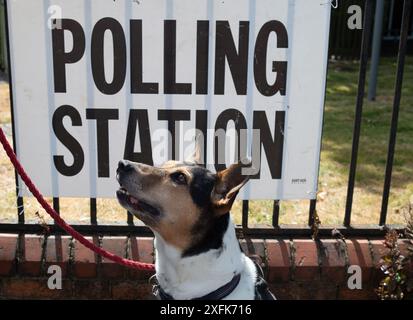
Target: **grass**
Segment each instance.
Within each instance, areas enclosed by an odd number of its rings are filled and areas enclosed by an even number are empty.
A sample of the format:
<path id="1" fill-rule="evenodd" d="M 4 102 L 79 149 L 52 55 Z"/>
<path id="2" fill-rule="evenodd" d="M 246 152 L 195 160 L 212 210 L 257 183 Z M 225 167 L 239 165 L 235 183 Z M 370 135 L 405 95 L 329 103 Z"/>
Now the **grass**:
<path id="1" fill-rule="evenodd" d="M 319 180 L 317 211 L 323 225 L 343 223 L 352 140 L 354 112 L 357 89 L 358 71 L 358 62 L 330 62 L 328 76 Z M 365 100 L 363 114 L 353 207 L 352 224 L 369 224 L 378 222 L 380 209 L 391 117 L 396 59 L 392 58 L 382 58 L 379 70 L 379 77 L 376 101 L 372 102 Z M 406 63 L 398 128 L 398 132 L 393 172 L 392 187 L 389 202 L 388 223 L 403 223 L 402 208 L 413 201 L 413 57 L 408 57 Z M 4 153 L 0 150 L 0 222 L 13 222 L 17 220 L 15 200 L 14 173 Z M 282 201 L 280 211 L 280 223 L 303 224 L 307 222 L 308 216 L 309 201 Z M 89 223 L 88 207 L 88 199 L 61 199 L 62 216 L 70 222 Z M 98 222 L 103 223 L 125 222 L 126 215 L 114 199 L 98 199 Z M 271 225 L 272 201 L 250 201 L 250 224 Z M 10 123 L 10 114 L 8 96 L 8 84 L 3 82 L 0 86 L 0 125 Z M 36 211 L 50 221 L 33 199 L 25 199 L 26 220 L 38 222 Z M 241 209 L 242 205 L 239 201 L 234 204 L 233 212 L 236 222 L 241 223 Z"/>

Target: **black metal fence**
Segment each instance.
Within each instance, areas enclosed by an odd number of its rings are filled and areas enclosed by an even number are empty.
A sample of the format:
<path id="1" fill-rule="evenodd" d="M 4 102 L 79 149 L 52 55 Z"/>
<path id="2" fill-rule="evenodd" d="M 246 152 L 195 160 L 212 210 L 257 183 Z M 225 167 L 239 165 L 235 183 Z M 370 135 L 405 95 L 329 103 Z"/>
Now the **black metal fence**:
<path id="1" fill-rule="evenodd" d="M 369 225 L 351 225 L 351 218 L 359 143 L 368 59 L 372 28 L 374 5 L 374 0 L 366 0 L 364 8 L 364 25 L 361 42 L 360 63 L 357 98 L 356 103 L 352 146 L 345 212 L 342 225 L 325 227 L 321 226 L 316 227 L 319 237 L 333 237 L 341 233 L 344 237 L 359 236 L 377 237 L 385 235 L 386 227 L 399 228 L 403 226 L 386 226 L 387 211 L 393 164 L 403 77 L 408 36 L 410 25 L 410 18 L 412 14 L 412 0 L 404 0 L 399 44 L 397 68 L 394 93 L 391 126 L 387 154 L 387 159 L 382 197 L 382 203 L 379 221 L 373 222 Z M 236 228 L 240 238 L 244 236 L 262 238 L 285 237 L 308 237 L 312 235 L 317 221 L 316 211 L 317 199 L 309 200 L 308 225 L 303 226 L 293 225 L 279 225 L 280 200 L 274 200 L 272 215 L 272 228 L 260 228 L 250 227 L 248 221 L 249 201 L 243 201 L 242 210 L 242 224 Z M 90 225 L 73 225 L 76 230 L 86 235 L 125 235 L 148 236 L 152 235 L 151 231 L 143 225 L 135 225 L 132 214 L 127 213 L 127 217 L 124 225 L 100 225 L 97 221 L 97 203 L 95 198 L 90 198 Z M 11 224 L 0 223 L 0 233 L 43 233 L 46 226 L 25 223 L 25 218 L 23 198 L 17 196 L 18 222 Z M 46 227 L 50 234 L 62 234 L 62 230 L 58 226 L 50 225 Z M 53 208 L 59 213 L 59 198 L 53 198 Z M 16 186 L 16 195 L 18 191 Z"/>
<path id="2" fill-rule="evenodd" d="M 329 56 L 339 60 L 341 59 L 346 60 L 358 59 L 361 47 L 362 37 L 362 30 L 357 29 L 349 30 L 347 25 L 347 21 L 351 15 L 348 12 L 348 8 L 353 5 L 359 5 L 364 11 L 365 0 L 338 0 L 338 7 L 332 10 L 331 17 Z M 384 0 L 383 23 L 381 38 L 381 55 L 392 55 L 397 53 L 400 36 L 401 26 L 401 22 L 403 14 L 403 0 Z M 412 17 L 413 13 L 410 13 L 410 26 L 408 29 L 408 42 L 407 46 L 409 53 L 413 52 L 413 21 Z"/>

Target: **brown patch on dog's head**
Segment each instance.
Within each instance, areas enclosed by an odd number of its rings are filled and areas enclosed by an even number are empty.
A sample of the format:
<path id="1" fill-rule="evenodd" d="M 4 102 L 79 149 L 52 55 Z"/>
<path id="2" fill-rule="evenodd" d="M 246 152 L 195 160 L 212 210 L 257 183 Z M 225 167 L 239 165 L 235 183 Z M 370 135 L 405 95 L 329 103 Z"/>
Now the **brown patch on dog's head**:
<path id="1" fill-rule="evenodd" d="M 249 176 L 243 175 L 241 170 L 246 167 L 250 166 L 250 164 L 244 164 L 241 162 L 236 163 L 238 164 L 233 164 L 228 168 L 224 170 L 217 173 L 217 181 L 214 188 L 212 195 L 211 201 L 213 206 L 213 211 L 217 214 L 223 214 L 229 212 L 236 197 L 239 191 L 249 180 Z"/>
<path id="2" fill-rule="evenodd" d="M 240 163 L 232 165 L 227 169 L 215 174 L 195 163 L 188 163 L 169 161 L 159 168 L 129 161 L 119 161 L 118 173 L 117 177 L 121 188 L 117 192 L 118 199 L 121 205 L 141 220 L 153 230 L 161 235 L 165 241 L 186 252 L 199 252 L 210 246 L 214 247 L 218 246 L 226 229 L 228 222 L 225 214 L 229 212 L 239 190 L 248 180 L 248 176 L 243 176 L 241 168 L 245 166 Z M 216 237 L 214 233 L 222 233 L 220 239 Z M 199 248 L 194 251 L 193 248 Z"/>

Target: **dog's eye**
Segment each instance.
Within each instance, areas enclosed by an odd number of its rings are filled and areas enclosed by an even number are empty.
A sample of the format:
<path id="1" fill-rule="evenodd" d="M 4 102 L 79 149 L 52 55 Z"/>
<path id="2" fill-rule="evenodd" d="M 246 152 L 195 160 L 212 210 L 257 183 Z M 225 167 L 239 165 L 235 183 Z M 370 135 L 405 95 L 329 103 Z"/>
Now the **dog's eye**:
<path id="1" fill-rule="evenodd" d="M 183 173 L 179 172 L 174 172 L 176 173 L 171 174 L 171 176 L 170 176 L 173 181 L 178 184 L 183 185 L 187 184 L 187 180 L 185 175 Z"/>

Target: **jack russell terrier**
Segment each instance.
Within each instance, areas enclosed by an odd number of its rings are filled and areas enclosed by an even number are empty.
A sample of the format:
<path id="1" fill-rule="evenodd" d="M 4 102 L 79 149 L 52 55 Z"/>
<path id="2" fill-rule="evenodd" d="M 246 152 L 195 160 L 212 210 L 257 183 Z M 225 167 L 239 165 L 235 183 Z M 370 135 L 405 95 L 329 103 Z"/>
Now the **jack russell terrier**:
<path id="1" fill-rule="evenodd" d="M 218 300 L 222 299 L 235 300 L 275 300 L 264 279 L 261 268 L 243 253 L 236 237 L 235 228 L 229 213 L 236 196 L 241 188 L 250 178 L 240 173 L 245 166 L 242 162 L 232 165 L 226 169 L 214 174 L 202 166 L 198 165 L 197 161 L 185 162 L 169 161 L 160 167 L 155 167 L 123 160 L 118 164 L 117 177 L 120 187 L 116 194 L 120 204 L 148 226 L 155 234 L 156 274 L 157 285 L 154 293 L 159 299 L 170 300 Z"/>

